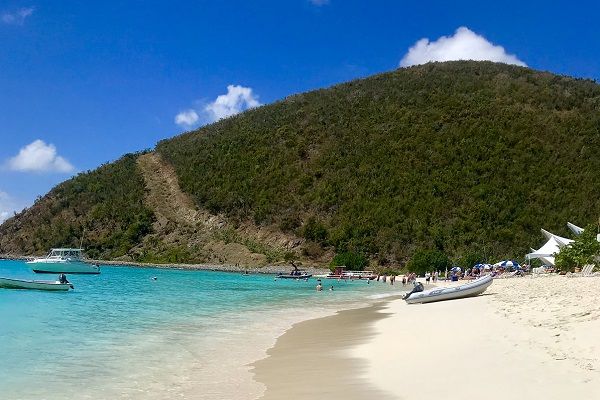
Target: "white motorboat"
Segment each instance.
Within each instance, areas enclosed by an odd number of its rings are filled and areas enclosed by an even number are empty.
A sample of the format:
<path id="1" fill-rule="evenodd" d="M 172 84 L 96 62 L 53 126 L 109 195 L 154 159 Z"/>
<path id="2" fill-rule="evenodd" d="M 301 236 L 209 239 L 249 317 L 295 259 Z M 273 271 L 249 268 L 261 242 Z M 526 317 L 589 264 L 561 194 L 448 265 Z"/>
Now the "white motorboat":
<path id="1" fill-rule="evenodd" d="M 72 284 L 68 282 L 63 283 L 59 281 L 30 280 L 26 280 L 10 278 L 6 278 L 0 277 L 0 288 L 17 289 L 49 290 L 50 291 L 67 291 L 74 288 Z"/>
<path id="2" fill-rule="evenodd" d="M 83 249 L 79 248 L 57 248 L 51 249 L 50 253 L 45 257 L 32 260 L 27 262 L 31 267 L 34 272 L 39 273 L 92 274 L 100 274 L 100 266 L 87 263 L 84 259 L 83 253 Z"/>
<path id="3" fill-rule="evenodd" d="M 337 266 L 333 272 L 326 274 L 315 275 L 316 278 L 326 279 L 347 280 L 362 280 L 372 280 L 377 278 L 377 274 L 372 271 L 351 271 L 345 270 L 345 266 Z"/>
<path id="4" fill-rule="evenodd" d="M 408 297 L 404 299 L 408 304 L 425 303 L 447 300 L 463 298 L 476 296 L 482 293 L 492 284 L 493 280 L 492 275 L 488 275 L 458 286 L 450 287 L 436 288 L 424 291 L 412 293 Z"/>

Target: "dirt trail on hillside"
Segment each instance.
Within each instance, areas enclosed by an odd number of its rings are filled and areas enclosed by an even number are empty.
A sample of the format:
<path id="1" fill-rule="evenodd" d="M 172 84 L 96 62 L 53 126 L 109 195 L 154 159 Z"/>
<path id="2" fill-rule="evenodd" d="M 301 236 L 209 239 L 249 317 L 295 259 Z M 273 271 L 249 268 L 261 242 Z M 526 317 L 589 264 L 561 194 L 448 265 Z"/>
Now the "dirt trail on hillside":
<path id="1" fill-rule="evenodd" d="M 172 166 L 167 163 L 156 153 L 148 153 L 139 157 L 138 164 L 144 176 L 148 193 L 146 200 L 148 206 L 154 211 L 158 221 L 163 225 L 170 221 L 176 224 L 194 227 L 202 225 L 209 229 L 217 229 L 222 227 L 226 224 L 224 218 L 205 212 L 201 212 L 196 208 L 192 199 L 182 191 L 179 185 L 176 173 Z"/>
<path id="2" fill-rule="evenodd" d="M 238 224 L 234 229 L 224 216 L 212 214 L 208 211 L 197 208 L 192 198 L 181 190 L 176 173 L 173 167 L 156 153 L 148 153 L 138 157 L 138 166 L 145 180 L 147 191 L 145 203 L 155 214 L 154 232 L 147 239 L 147 247 L 156 246 L 157 239 L 165 247 L 184 246 L 197 249 L 194 256 L 207 262 L 228 263 L 246 265 L 263 265 L 267 263 L 267 253 L 283 255 L 287 251 L 296 251 L 305 241 L 292 235 L 286 234 L 272 227 L 259 227 L 251 223 Z M 255 254 L 251 249 L 261 252 Z"/>

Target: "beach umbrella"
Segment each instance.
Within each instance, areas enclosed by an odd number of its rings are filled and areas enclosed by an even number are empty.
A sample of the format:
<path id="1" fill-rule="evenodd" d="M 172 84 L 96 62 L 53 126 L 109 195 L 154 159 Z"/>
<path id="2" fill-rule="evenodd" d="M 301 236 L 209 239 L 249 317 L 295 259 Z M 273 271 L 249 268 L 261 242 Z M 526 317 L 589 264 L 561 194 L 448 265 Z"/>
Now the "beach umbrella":
<path id="1" fill-rule="evenodd" d="M 519 267 L 519 263 L 513 260 L 505 260 L 500 263 L 500 266 L 509 267 Z"/>
<path id="2" fill-rule="evenodd" d="M 460 267 L 456 266 L 452 268 L 451 271 L 454 272 L 460 272 L 463 270 Z"/>
<path id="3" fill-rule="evenodd" d="M 508 269 L 513 269 L 518 270 L 516 269 L 521 269 L 520 265 L 516 261 L 512 260 L 505 260 L 498 263 L 498 266 Z"/>

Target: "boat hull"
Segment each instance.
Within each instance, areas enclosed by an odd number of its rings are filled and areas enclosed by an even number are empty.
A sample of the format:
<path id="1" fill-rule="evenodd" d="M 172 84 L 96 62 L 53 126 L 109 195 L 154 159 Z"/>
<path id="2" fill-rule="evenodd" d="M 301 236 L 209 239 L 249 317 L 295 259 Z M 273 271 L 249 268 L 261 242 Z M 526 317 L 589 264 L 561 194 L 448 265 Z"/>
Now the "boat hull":
<path id="1" fill-rule="evenodd" d="M 59 262 L 39 262 L 33 261 L 28 263 L 35 273 L 47 273 L 58 274 L 62 273 L 69 274 L 100 274 L 100 267 L 98 266 L 80 262 L 73 263 Z"/>
<path id="2" fill-rule="evenodd" d="M 487 275 L 474 281 L 455 287 L 436 288 L 426 291 L 413 293 L 405 301 L 409 304 L 427 303 L 448 300 L 457 299 L 476 296 L 483 293 L 493 282 L 493 278 L 489 275 Z"/>
<path id="3" fill-rule="evenodd" d="M 315 275 L 315 278 L 325 279 L 338 280 L 372 280 L 376 279 L 377 275 L 366 275 L 362 276 L 354 275 L 344 275 L 328 274 L 324 275 Z"/>
<path id="4" fill-rule="evenodd" d="M 277 278 L 280 279 L 307 279 L 313 276 L 311 275 L 313 274 L 294 275 L 290 275 L 283 274 L 281 275 L 277 275 Z"/>
<path id="5" fill-rule="evenodd" d="M 17 289 L 43 290 L 52 291 L 68 291 L 69 289 L 73 289 L 73 285 L 69 283 L 61 283 L 57 281 L 48 281 L 26 280 L 7 278 L 0 278 L 0 288 Z"/>

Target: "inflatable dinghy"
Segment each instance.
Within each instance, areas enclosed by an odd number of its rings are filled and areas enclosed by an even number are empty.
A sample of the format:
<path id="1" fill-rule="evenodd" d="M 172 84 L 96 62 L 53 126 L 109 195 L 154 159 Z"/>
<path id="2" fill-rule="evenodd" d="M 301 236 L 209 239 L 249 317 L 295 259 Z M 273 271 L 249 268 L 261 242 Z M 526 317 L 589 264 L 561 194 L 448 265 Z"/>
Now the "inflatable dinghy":
<path id="1" fill-rule="evenodd" d="M 424 303 L 463 298 L 476 296 L 484 292 L 493 282 L 491 275 L 487 275 L 480 278 L 458 286 L 450 287 L 436 288 L 424 291 L 412 293 L 411 295 L 404 299 L 408 304 Z"/>

